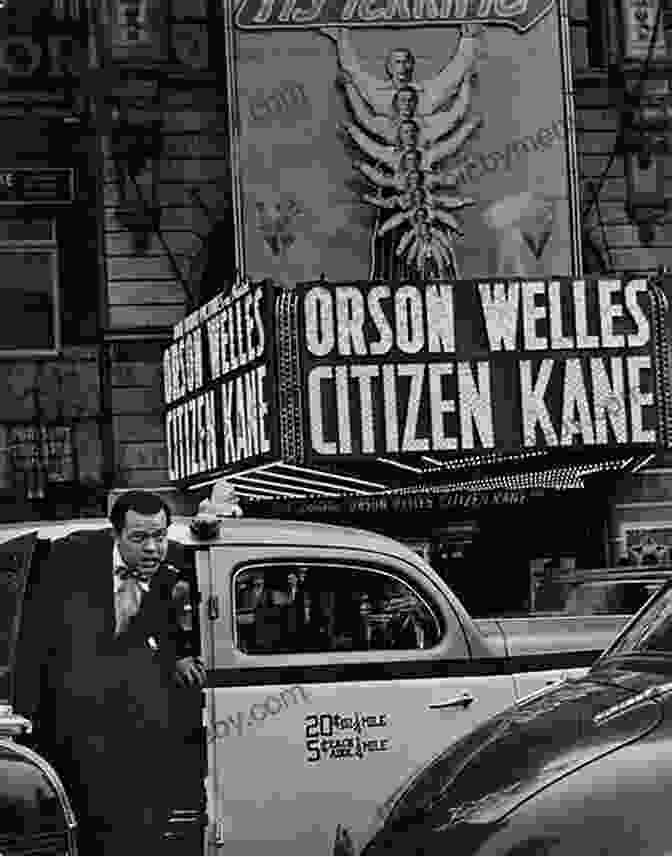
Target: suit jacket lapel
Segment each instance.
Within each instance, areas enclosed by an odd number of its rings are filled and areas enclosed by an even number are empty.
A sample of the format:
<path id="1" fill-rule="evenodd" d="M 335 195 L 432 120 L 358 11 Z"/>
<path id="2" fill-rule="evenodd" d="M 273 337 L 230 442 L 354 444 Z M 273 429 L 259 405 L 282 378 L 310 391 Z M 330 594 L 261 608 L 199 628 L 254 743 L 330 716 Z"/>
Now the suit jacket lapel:
<path id="1" fill-rule="evenodd" d="M 71 636 L 82 645 L 86 639 L 96 648 L 101 641 L 114 638 L 115 616 L 112 560 L 113 537 L 111 529 L 86 533 L 86 539 L 81 541 L 73 558 L 76 563 L 69 580 L 70 593 L 64 593 L 65 603 L 65 611 L 63 618 L 67 625 L 78 627 Z"/>

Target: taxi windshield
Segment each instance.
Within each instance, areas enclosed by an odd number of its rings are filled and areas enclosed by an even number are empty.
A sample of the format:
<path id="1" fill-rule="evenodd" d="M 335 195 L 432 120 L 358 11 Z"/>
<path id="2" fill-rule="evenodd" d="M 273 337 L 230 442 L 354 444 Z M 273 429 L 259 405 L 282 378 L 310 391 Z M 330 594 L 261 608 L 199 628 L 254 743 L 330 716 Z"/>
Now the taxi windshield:
<path id="1" fill-rule="evenodd" d="M 624 630 L 605 653 L 604 657 L 651 653 L 672 653 L 672 584 L 668 584 L 660 592 L 637 617 L 631 625 Z"/>

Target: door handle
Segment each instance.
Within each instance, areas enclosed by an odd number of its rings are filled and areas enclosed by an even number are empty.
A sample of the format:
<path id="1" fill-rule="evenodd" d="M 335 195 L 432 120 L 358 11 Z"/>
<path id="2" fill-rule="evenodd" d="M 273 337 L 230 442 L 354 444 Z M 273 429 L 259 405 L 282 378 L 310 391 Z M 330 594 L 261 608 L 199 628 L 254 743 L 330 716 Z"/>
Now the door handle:
<path id="1" fill-rule="evenodd" d="M 449 708 L 462 708 L 465 710 L 476 701 L 475 697 L 469 692 L 465 692 L 460 696 L 453 699 L 442 702 L 429 704 L 428 708 L 434 710 L 439 710 Z"/>

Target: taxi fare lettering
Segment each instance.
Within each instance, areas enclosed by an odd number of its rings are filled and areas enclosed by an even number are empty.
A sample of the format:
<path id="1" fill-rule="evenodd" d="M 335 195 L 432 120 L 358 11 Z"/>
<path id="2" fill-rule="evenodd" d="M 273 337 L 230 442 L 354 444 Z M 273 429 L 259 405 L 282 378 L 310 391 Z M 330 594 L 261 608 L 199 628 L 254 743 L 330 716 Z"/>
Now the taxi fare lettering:
<path id="1" fill-rule="evenodd" d="M 386 728 L 389 724 L 389 716 L 385 714 L 365 715 L 358 713 L 347 715 L 322 713 L 305 716 L 306 759 L 310 764 L 329 759 L 357 758 L 361 760 L 369 754 L 387 751 L 391 749 L 389 738 L 365 735 L 369 729 Z M 352 732 L 352 735 L 343 735 L 347 732 Z"/>

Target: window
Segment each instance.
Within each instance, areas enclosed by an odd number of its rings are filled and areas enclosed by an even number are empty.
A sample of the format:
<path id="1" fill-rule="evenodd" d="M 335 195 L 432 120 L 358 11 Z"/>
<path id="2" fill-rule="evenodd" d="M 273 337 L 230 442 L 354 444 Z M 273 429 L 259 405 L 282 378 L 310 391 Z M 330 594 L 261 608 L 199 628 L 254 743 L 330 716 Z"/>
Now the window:
<path id="1" fill-rule="evenodd" d="M 611 655 L 639 654 L 651 652 L 672 652 L 672 590 L 669 585 L 661 588 L 658 595 L 634 623 L 607 652 Z"/>
<path id="2" fill-rule="evenodd" d="M 576 572 L 555 577 L 551 575 L 533 580 L 532 593 L 532 613 L 562 613 L 569 616 L 612 615 L 633 614 L 657 591 L 665 578 L 662 573 L 659 578 L 637 574 L 635 569 L 630 573 L 619 574 L 618 569 L 602 572 Z"/>
<path id="3" fill-rule="evenodd" d="M 58 274 L 58 256 L 54 221 L 49 219 L 0 218 L 0 285 L 2 296 L 2 311 L 0 315 L 0 356 L 55 354 L 60 346 Z"/>
<path id="4" fill-rule="evenodd" d="M 251 654 L 269 653 L 424 649 L 436 645 L 440 636 L 438 622 L 426 603 L 404 583 L 393 575 L 379 571 L 325 563 L 272 563 L 247 567 L 236 574 L 233 585 L 236 622 L 237 646 L 241 651 Z"/>
<path id="5" fill-rule="evenodd" d="M 608 64 L 609 46 L 609 14 L 608 5 L 602 0 L 583 0 L 574 4 L 570 17 L 572 49 L 572 55 L 575 71 L 580 74 L 593 70 L 605 70 Z"/>
<path id="6" fill-rule="evenodd" d="M 592 68 L 605 68 L 608 63 L 608 33 L 609 29 L 608 6 L 601 0 L 587 0 L 587 33 L 588 65 Z"/>

